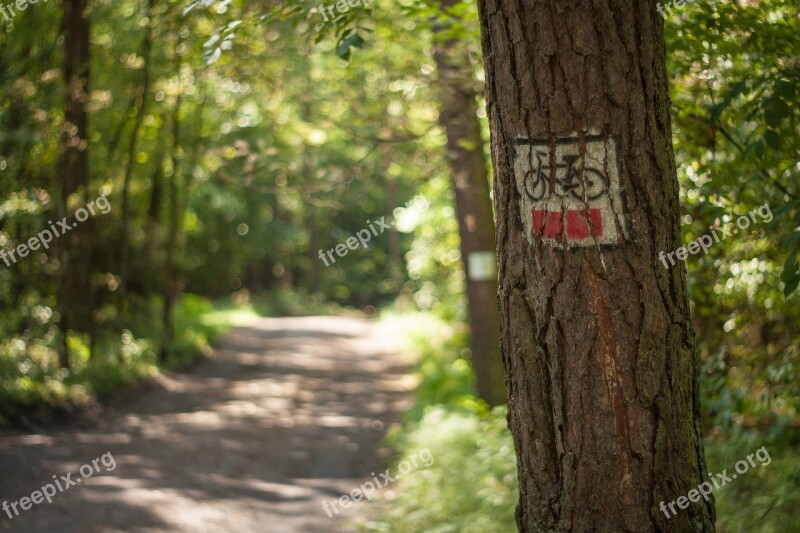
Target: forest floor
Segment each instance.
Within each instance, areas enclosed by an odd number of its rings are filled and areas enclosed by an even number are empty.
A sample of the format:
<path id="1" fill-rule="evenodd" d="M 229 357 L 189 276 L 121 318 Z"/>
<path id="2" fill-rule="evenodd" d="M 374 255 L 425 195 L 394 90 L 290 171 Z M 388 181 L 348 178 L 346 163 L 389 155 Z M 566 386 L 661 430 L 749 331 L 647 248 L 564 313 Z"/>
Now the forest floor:
<path id="1" fill-rule="evenodd" d="M 79 468 L 110 452 L 116 469 L 109 457 L 98 463 L 99 472 L 31 508 L 11 519 L 0 509 L 0 531 L 105 533 L 122 531 L 237 532 L 350 532 L 375 512 L 375 507 L 358 502 L 329 519 L 321 501 L 338 499 L 383 470 L 389 451 L 380 443 L 389 428 L 410 405 L 412 383 L 407 374 L 409 364 L 398 356 L 399 334 L 372 320 L 349 317 L 303 317 L 299 318 L 260 318 L 249 326 L 234 329 L 218 346 L 213 357 L 202 361 L 188 373 L 161 375 L 153 386 L 98 413 L 40 433 L 0 433 L 0 502 L 13 503 L 70 472 L 72 482 L 81 477 Z"/>

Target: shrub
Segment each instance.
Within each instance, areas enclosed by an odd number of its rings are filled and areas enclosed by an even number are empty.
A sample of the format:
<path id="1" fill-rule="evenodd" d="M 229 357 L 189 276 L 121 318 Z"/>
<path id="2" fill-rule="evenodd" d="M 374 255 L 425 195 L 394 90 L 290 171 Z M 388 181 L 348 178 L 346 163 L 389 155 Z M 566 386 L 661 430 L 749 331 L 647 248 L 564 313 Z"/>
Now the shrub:
<path id="1" fill-rule="evenodd" d="M 414 471 L 398 481 L 398 491 L 381 520 L 367 524 L 368 530 L 384 533 L 413 533 L 424 531 L 429 533 L 472 532 L 478 533 L 516 531 L 514 512 L 517 496 L 516 460 L 510 434 L 507 428 L 505 407 L 499 407 L 485 415 L 465 410 L 451 411 L 442 405 L 427 409 L 422 419 L 399 438 L 400 459 L 404 460 L 414 453 L 427 447 L 435 459 L 430 468 Z M 388 492 L 380 497 L 390 497 L 394 492 Z"/>

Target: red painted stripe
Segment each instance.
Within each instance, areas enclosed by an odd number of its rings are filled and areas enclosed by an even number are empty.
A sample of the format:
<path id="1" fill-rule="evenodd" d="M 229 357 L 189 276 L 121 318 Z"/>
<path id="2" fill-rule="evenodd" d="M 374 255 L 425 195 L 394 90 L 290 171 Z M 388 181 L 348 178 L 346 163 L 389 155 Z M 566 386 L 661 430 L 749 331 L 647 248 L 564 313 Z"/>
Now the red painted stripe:
<path id="1" fill-rule="evenodd" d="M 554 238 L 562 233 L 562 213 L 558 211 L 551 211 L 532 209 L 533 227 L 533 233 L 548 238 Z"/>
<path id="2" fill-rule="evenodd" d="M 593 235 L 600 238 L 603 234 L 602 213 L 600 209 L 594 208 L 587 210 L 567 210 L 566 214 L 567 222 L 566 235 L 568 240 L 578 240 L 587 238 Z M 563 213 L 559 211 L 551 211 L 536 209 L 532 209 L 533 234 L 548 238 L 556 238 L 563 232 Z"/>
<path id="3" fill-rule="evenodd" d="M 602 220 L 602 214 L 600 209 L 595 208 L 588 210 L 587 218 L 587 210 L 567 210 L 567 238 L 571 240 L 585 239 L 593 235 L 599 237 L 603 235 Z"/>

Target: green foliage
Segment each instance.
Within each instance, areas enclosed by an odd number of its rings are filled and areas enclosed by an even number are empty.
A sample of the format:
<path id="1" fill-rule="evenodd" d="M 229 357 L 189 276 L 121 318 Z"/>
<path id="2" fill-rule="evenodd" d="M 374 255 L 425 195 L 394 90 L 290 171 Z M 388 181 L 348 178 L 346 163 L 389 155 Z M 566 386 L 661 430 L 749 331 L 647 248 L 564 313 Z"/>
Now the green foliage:
<path id="1" fill-rule="evenodd" d="M 732 2 L 696 2 L 682 6 L 665 24 L 671 85 L 673 132 L 683 210 L 684 242 L 689 243 L 717 223 L 726 224 L 760 206 L 768 206 L 773 220 L 763 220 L 711 247 L 706 254 L 688 259 L 690 300 L 701 361 L 701 402 L 710 463 L 724 451 L 729 463 L 719 463 L 723 469 L 753 450 L 742 444 L 768 443 L 778 466 L 772 465 L 756 476 L 739 479 L 719 495 L 717 515 L 721 531 L 784 531 L 785 493 L 797 488 L 789 473 L 797 469 L 798 444 L 792 430 L 800 420 L 800 346 L 797 341 L 800 322 L 797 288 L 800 211 L 797 158 L 800 145 L 800 71 L 796 58 L 800 40 L 796 3 L 786 0 L 769 0 L 755 4 Z M 758 518 L 772 506 L 764 519 Z"/>
<path id="2" fill-rule="evenodd" d="M 102 360 L 94 364 L 88 364 L 79 368 L 74 373 L 64 380 L 65 385 L 79 386 L 78 390 L 85 390 L 89 395 L 87 399 L 102 398 L 129 387 L 141 381 L 157 375 L 157 368 L 155 363 L 142 357 L 132 359 L 114 360 Z"/>
<path id="3" fill-rule="evenodd" d="M 709 473 L 719 473 L 726 469 L 729 475 L 734 472 L 737 461 L 746 460 L 748 455 L 765 446 L 770 459 L 761 464 L 758 459 L 752 458 L 756 465 L 727 484 L 714 492 L 717 512 L 717 530 L 721 533 L 781 533 L 793 530 L 788 525 L 793 523 L 795 513 L 800 504 L 800 464 L 797 459 L 798 433 L 789 439 L 783 439 L 757 432 L 737 430 L 713 435 L 706 440 L 707 467 Z"/>
<path id="4" fill-rule="evenodd" d="M 462 357 L 466 350 L 466 333 L 463 324 L 452 325 L 429 313 L 399 313 L 386 311 L 382 317 L 393 327 L 408 333 L 408 348 L 419 356 L 416 367 L 417 382 L 415 406 L 406 414 L 404 428 L 390 432 L 389 440 L 399 452 L 398 463 L 417 451 L 429 448 L 435 459 L 434 466 L 403 477 L 396 497 L 388 501 L 381 519 L 368 525 L 370 530 L 384 532 L 414 532 L 418 531 L 451 532 L 515 531 L 513 511 L 517 496 L 516 462 L 504 406 L 490 411 L 486 404 L 473 395 L 473 373 L 468 361 Z"/>
<path id="5" fill-rule="evenodd" d="M 516 531 L 514 512 L 517 496 L 516 460 L 512 441 L 507 428 L 505 407 L 498 407 L 490 413 L 461 410 L 454 412 L 443 406 L 429 407 L 420 421 L 408 428 L 398 444 L 401 460 L 420 450 L 429 449 L 435 461 L 431 467 L 414 472 L 403 477 L 396 497 L 387 501 L 387 510 L 381 520 L 367 525 L 371 532 L 414 533 L 422 531 L 436 533 L 456 533 L 511 532 Z"/>
<path id="6" fill-rule="evenodd" d="M 464 324 L 450 324 L 428 312 L 412 313 L 401 313 L 388 310 L 383 312 L 381 318 L 393 328 L 406 332 L 407 345 L 406 349 L 417 356 L 415 374 L 418 382 L 415 391 L 416 401 L 414 407 L 406 413 L 406 420 L 411 421 L 419 420 L 427 407 L 434 405 L 447 405 L 453 407 L 464 407 L 470 409 L 488 411 L 474 396 L 472 368 L 464 355 L 468 353 L 466 331 Z"/>
<path id="7" fill-rule="evenodd" d="M 154 321 L 141 321 L 131 330 L 124 330 L 119 337 L 105 337 L 98 342 L 93 360 L 89 358 L 90 350 L 84 337 L 73 335 L 67 340 L 74 362 L 70 370 L 58 368 L 54 332 L 37 339 L 13 337 L 0 344 L 0 426 L 10 423 L 25 424 L 40 418 L 50 417 L 55 412 L 78 408 L 157 374 L 160 367 L 171 368 L 184 366 L 209 349 L 209 344 L 225 332 L 230 325 L 256 315 L 250 312 L 232 309 L 217 311 L 207 299 L 187 293 L 179 302 L 176 309 L 176 337 L 170 347 L 168 360 L 158 363 L 153 339 L 159 338 L 159 330 Z M 156 298 L 150 303 L 150 313 L 142 311 L 140 317 L 156 316 L 161 303 Z M 45 310 L 39 309 L 37 313 L 48 315 Z"/>
<path id="8" fill-rule="evenodd" d="M 437 154 L 442 136 L 431 132 L 437 116 L 429 83 L 434 61 L 425 55 L 426 34 L 407 27 L 398 30 L 390 16 L 374 28 L 354 33 L 344 19 L 331 26 L 348 52 L 370 33 L 391 44 L 386 50 L 359 50 L 363 63 L 345 65 L 335 55 L 337 44 L 325 41 L 315 50 L 304 36 L 310 29 L 258 11 L 259 6 L 241 1 L 155 2 L 148 13 L 147 2 L 126 1 L 91 4 L 91 93 L 87 99 L 89 172 L 85 186 L 69 198 L 61 198 L 60 147 L 64 125 L 63 33 L 57 4 L 26 11 L 0 40 L 0 248 L 11 249 L 58 219 L 62 201 L 74 207 L 101 192 L 108 195 L 113 212 L 89 222 L 91 288 L 84 297 L 91 305 L 91 329 L 71 320 L 68 337 L 73 368 L 59 371 L 54 359 L 63 321 L 61 258 L 54 247 L 8 268 L 0 263 L 0 336 L 6 353 L 22 341 L 22 354 L 4 359 L 4 397 L 55 404 L 85 401 L 149 374 L 165 339 L 162 303 L 167 291 L 196 293 L 214 299 L 253 293 L 251 306 L 264 314 L 336 311 L 339 305 L 374 306 L 391 301 L 399 292 L 414 293 L 425 280 L 411 280 L 403 261 L 414 240 L 412 224 L 373 238 L 367 249 L 354 251 L 327 268 L 316 255 L 319 249 L 331 250 L 378 217 L 391 215 L 418 193 L 418 185 L 444 168 Z M 193 320 L 202 311 L 190 297 L 173 310 L 175 337 L 165 351 L 167 368 L 185 366 L 220 330 Z M 168 238 L 171 217 L 179 220 L 175 243 Z M 128 226 L 127 260 L 122 264 L 122 232 Z M 354 16 L 370 15 L 372 7 L 349 12 Z M 174 266 L 167 268 L 168 251 L 174 254 Z M 19 365 L 35 377 L 20 376 Z M 130 188 L 124 192 L 129 167 Z M 122 222 L 125 203 L 129 220 Z"/>
<path id="9" fill-rule="evenodd" d="M 454 194 L 451 188 L 449 177 L 443 174 L 438 174 L 421 187 L 422 196 L 427 199 L 429 206 L 421 215 L 414 233 L 414 241 L 406 257 L 409 276 L 416 284 L 413 299 L 417 307 L 424 310 L 430 310 L 443 319 L 449 321 L 461 321 L 465 319 L 465 278 L 461 261 L 457 221 L 455 217 Z"/>
<path id="10" fill-rule="evenodd" d="M 267 293 L 261 293 L 253 295 L 247 290 L 243 289 L 234 293 L 229 297 L 218 300 L 215 305 L 216 311 L 204 315 L 204 323 L 212 325 L 220 320 L 223 326 L 232 322 L 237 325 L 249 323 L 255 316 L 269 317 L 292 316 L 329 315 L 348 313 L 353 311 L 328 301 L 319 293 L 310 294 L 302 289 L 296 291 L 283 288 L 279 288 Z"/>

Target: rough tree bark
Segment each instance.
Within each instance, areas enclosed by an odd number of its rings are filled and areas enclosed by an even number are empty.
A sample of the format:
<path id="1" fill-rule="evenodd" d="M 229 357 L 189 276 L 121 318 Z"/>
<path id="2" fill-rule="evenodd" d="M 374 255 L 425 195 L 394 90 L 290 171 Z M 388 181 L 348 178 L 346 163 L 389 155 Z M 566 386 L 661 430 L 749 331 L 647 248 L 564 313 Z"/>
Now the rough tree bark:
<path id="1" fill-rule="evenodd" d="M 473 368 L 475 373 L 476 394 L 492 406 L 504 404 L 506 400 L 499 335 L 500 329 L 499 309 L 497 303 L 497 288 L 494 226 L 487 168 L 477 111 L 476 93 L 469 90 L 472 70 L 465 52 L 458 41 L 437 39 L 435 43 L 434 56 L 437 65 L 441 106 L 439 122 L 445 130 L 447 138 L 446 151 L 455 194 L 462 260 L 464 266 Z M 456 4 L 455 0 L 442 0 L 441 7 L 443 11 Z"/>
<path id="2" fill-rule="evenodd" d="M 509 0 L 479 0 L 494 165 L 503 353 L 509 400 L 509 421 L 517 452 L 520 487 L 517 521 L 520 531 L 714 531 L 713 500 L 695 502 L 668 519 L 659 504 L 677 499 L 707 478 L 699 420 L 698 365 L 690 319 L 684 269 L 665 269 L 656 255 L 680 246 L 678 187 L 672 147 L 663 23 L 653 4 L 642 0 L 513 2 Z"/>

